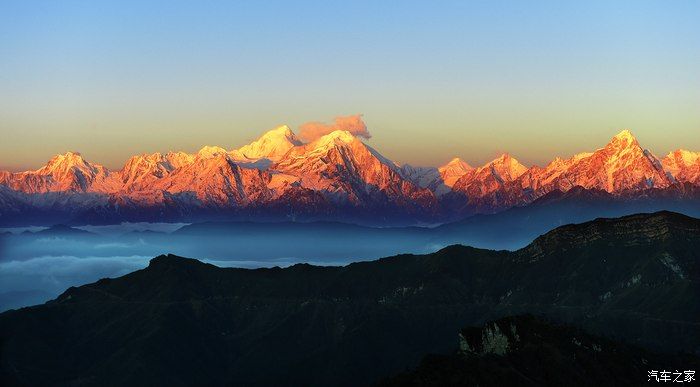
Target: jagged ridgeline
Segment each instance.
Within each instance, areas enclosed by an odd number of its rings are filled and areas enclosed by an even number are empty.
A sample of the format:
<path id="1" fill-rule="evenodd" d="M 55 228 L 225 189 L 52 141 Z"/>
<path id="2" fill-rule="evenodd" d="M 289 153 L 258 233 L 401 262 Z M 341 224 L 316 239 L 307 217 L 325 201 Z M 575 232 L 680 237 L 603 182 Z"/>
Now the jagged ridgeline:
<path id="1" fill-rule="evenodd" d="M 48 304 L 0 313 L 0 375 L 4 384 L 60 385 L 201 384 L 368 385 L 417 365 L 426 354 L 453 352 L 460 329 L 502 317 L 531 313 L 559 323 L 567 323 L 608 339 L 663 354 L 682 352 L 697 353 L 700 349 L 700 220 L 673 213 L 665 212 L 594 221 L 555 229 L 521 250 L 510 252 L 452 246 L 429 255 L 403 255 L 339 267 L 320 267 L 302 264 L 283 269 L 225 269 L 177 256 L 158 256 L 146 268 L 115 279 L 106 279 L 69 290 Z M 518 329 L 520 338 L 529 334 Z"/>
<path id="2" fill-rule="evenodd" d="M 545 166 L 526 167 L 507 153 L 476 168 L 457 158 L 438 168 L 396 164 L 349 132 L 338 130 L 304 144 L 288 127 L 283 126 L 267 132 L 256 141 L 237 149 L 230 150 L 207 145 L 195 153 L 176 152 L 145 154 L 131 157 L 120 170 L 112 170 L 85 160 L 79 153 L 71 152 L 56 156 L 38 170 L 15 173 L 0 171 L 0 226 L 68 224 L 76 225 L 130 222 L 195 222 L 217 220 L 333 220 L 385 226 L 448 222 L 476 214 L 499 212 L 509 208 L 527 205 L 551 194 L 581 189 L 597 193 L 603 201 L 613 198 L 628 202 L 641 202 L 656 209 L 673 209 L 686 213 L 700 213 L 700 152 L 678 150 L 661 159 L 643 148 L 629 131 L 622 131 L 601 148 L 591 152 L 580 153 L 565 159 L 557 158 Z M 687 212 L 688 203 L 694 206 L 695 212 Z"/>

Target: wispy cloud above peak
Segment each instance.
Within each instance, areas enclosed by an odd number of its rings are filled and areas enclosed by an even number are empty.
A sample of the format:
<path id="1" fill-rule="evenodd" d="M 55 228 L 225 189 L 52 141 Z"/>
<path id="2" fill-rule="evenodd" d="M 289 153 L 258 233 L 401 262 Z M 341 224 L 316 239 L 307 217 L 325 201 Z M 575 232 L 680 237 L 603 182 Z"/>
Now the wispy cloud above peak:
<path id="1" fill-rule="evenodd" d="M 308 122 L 300 125 L 299 137 L 305 141 L 309 142 L 334 131 L 341 130 L 347 131 L 357 137 L 361 137 L 367 139 L 371 138 L 371 135 L 367 128 L 367 127 L 362 118 L 362 114 L 355 114 L 357 115 L 343 116 L 339 116 L 335 118 L 333 123 L 329 124 L 313 121 L 315 122 Z"/>

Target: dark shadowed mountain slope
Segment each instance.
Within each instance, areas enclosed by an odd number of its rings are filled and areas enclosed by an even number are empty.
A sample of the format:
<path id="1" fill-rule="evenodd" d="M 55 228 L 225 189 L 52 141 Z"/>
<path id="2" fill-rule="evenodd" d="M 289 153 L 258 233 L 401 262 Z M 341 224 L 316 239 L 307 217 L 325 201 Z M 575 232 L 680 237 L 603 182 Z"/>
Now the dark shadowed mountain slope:
<path id="1" fill-rule="evenodd" d="M 51 236 L 69 236 L 73 235 L 82 236 L 95 235 L 92 233 L 84 230 L 71 227 L 62 224 L 58 224 L 50 227 L 46 229 L 38 231 L 35 234 L 42 237 Z"/>
<path id="2" fill-rule="evenodd" d="M 530 313 L 573 324 L 587 331 L 662 352 L 700 352 L 700 220 L 673 213 L 663 212 L 594 221 L 555 229 L 517 252 L 491 251 L 454 245 L 429 255 L 404 255 L 340 267 L 319 267 L 301 264 L 284 269 L 225 269 L 176 256 L 158 256 L 147 268 L 124 276 L 70 289 L 48 304 L 0 314 L 0 376 L 5 381 L 55 385 L 196 384 L 242 384 L 347 385 L 368 384 L 416 365 L 426 353 L 446 353 L 452 349 L 456 332 L 462 327 L 510 315 Z"/>
<path id="3" fill-rule="evenodd" d="M 615 196 L 601 190 L 587 189 L 576 187 L 566 192 L 556 190 L 548 193 L 526 206 L 512 208 L 499 213 L 487 215 L 476 215 L 457 222 L 445 224 L 434 229 L 433 240 L 440 243 L 455 243 L 471 245 L 492 249 L 517 249 L 529 243 L 536 237 L 556 227 L 568 224 L 585 222 L 602 217 L 617 217 L 640 213 L 648 213 L 666 210 L 682 213 L 694 217 L 700 217 L 700 190 L 688 184 L 671 187 L 665 192 L 651 190 L 648 196 L 634 198 Z"/>
<path id="4" fill-rule="evenodd" d="M 660 355 L 604 338 L 590 335 L 584 331 L 570 326 L 554 324 L 530 315 L 503 318 L 480 327 L 464 328 L 459 335 L 459 350 L 450 355 L 427 355 L 418 368 L 383 381 L 381 386 L 590 386 L 596 385 L 637 386 L 647 383 L 650 379 L 649 371 L 669 371 L 669 378 L 682 381 L 686 378 L 685 370 L 696 370 L 700 365 L 700 358 L 690 355 Z"/>

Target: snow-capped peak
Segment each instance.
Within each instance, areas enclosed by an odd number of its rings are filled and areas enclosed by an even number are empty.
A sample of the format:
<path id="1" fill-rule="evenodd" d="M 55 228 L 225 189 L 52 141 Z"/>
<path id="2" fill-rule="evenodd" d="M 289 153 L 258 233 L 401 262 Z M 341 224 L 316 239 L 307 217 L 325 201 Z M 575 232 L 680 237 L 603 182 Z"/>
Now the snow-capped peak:
<path id="1" fill-rule="evenodd" d="M 630 130 L 624 129 L 612 138 L 609 145 L 613 145 L 622 144 L 623 147 L 628 146 L 640 146 L 637 140 Z"/>
<path id="2" fill-rule="evenodd" d="M 329 141 L 331 140 L 336 141 L 340 141 L 345 143 L 349 143 L 355 140 L 355 136 L 346 130 L 337 130 L 321 137 L 318 141 L 324 140 Z"/>
<path id="3" fill-rule="evenodd" d="M 63 154 L 58 154 L 53 157 L 48 163 L 48 165 L 56 165 L 63 164 L 78 165 L 86 163 L 80 152 L 69 151 Z"/>
<path id="4" fill-rule="evenodd" d="M 634 138 L 634 136 L 630 130 L 628 129 L 624 129 L 614 136 L 615 137 L 620 139 L 625 138 Z"/>
<path id="5" fill-rule="evenodd" d="M 96 168 L 85 160 L 80 153 L 71 151 L 54 156 L 48 163 L 37 171 L 38 174 L 44 175 L 55 174 L 62 175 L 74 169 L 79 170 L 86 173 L 93 174 L 96 172 Z"/>
<path id="6" fill-rule="evenodd" d="M 102 166 L 97 164 L 92 164 L 85 160 L 80 153 L 71 151 L 63 154 L 59 154 L 55 156 L 44 166 L 36 171 L 19 173 L 25 177 L 32 175 L 43 177 L 38 180 L 34 179 L 22 188 L 23 191 L 27 192 L 85 190 L 97 179 L 101 180 L 107 178 L 109 174 L 108 170 Z"/>
<path id="7" fill-rule="evenodd" d="M 677 181 L 683 182 L 700 183 L 700 152 L 695 152 L 679 149 L 673 152 L 670 152 L 667 156 L 663 158 L 662 163 L 664 170 L 672 176 Z"/>
<path id="8" fill-rule="evenodd" d="M 137 184 L 145 182 L 147 183 L 154 179 L 163 177 L 173 170 L 174 168 L 166 158 L 160 152 L 149 154 L 144 154 L 131 157 L 119 172 L 120 179 L 125 185 L 125 190 L 130 190 L 141 187 Z"/>
<path id="9" fill-rule="evenodd" d="M 459 158 L 455 156 L 451 161 L 444 165 L 438 168 L 440 174 L 445 185 L 451 188 L 457 180 L 464 175 L 474 168 L 466 162 Z"/>
<path id="10" fill-rule="evenodd" d="M 171 166 L 175 169 L 191 164 L 192 164 L 196 156 L 185 152 L 179 151 L 175 152 L 170 150 L 164 157 L 169 162 Z"/>
<path id="11" fill-rule="evenodd" d="M 302 143 L 288 126 L 284 125 L 268 131 L 259 138 L 251 143 L 231 152 L 231 156 L 236 160 L 249 161 L 256 161 L 262 159 L 267 159 L 273 161 L 277 161 L 293 147 L 302 145 Z"/>
<path id="12" fill-rule="evenodd" d="M 164 158 L 161 152 L 156 152 L 150 154 L 146 153 L 139 155 L 132 156 L 132 157 L 127 160 L 127 164 L 132 163 L 138 162 L 155 163 L 163 160 Z"/>
<path id="13" fill-rule="evenodd" d="M 566 190 L 573 186 L 600 189 L 613 193 L 653 187 L 658 188 L 666 187 L 671 183 L 660 162 L 651 152 L 642 148 L 632 133 L 628 130 L 623 130 L 612 138 L 605 146 L 589 155 L 585 154 L 576 155 L 565 163 L 563 172 L 557 175 L 554 182 L 558 189 Z"/>
<path id="14" fill-rule="evenodd" d="M 523 165 L 516 159 L 511 156 L 506 152 L 499 157 L 495 159 L 487 165 L 498 175 L 498 176 L 508 181 L 511 181 L 517 178 L 523 174 L 527 171 L 527 167 Z"/>
<path id="15" fill-rule="evenodd" d="M 348 131 L 342 130 L 336 130 L 319 138 L 308 145 L 313 149 L 328 148 L 337 145 L 351 144 L 358 139 Z"/>
<path id="16" fill-rule="evenodd" d="M 455 157 L 446 164 L 440 167 L 439 166 L 439 170 L 445 170 L 443 169 L 453 168 L 451 169 L 457 168 L 465 171 L 465 172 L 471 169 L 473 169 L 473 167 L 458 157 Z"/>
<path id="17" fill-rule="evenodd" d="M 669 153 L 665 158 L 672 158 L 676 160 L 680 163 L 687 165 L 695 164 L 700 162 L 700 152 L 694 152 L 682 149 L 677 150 Z"/>
<path id="18" fill-rule="evenodd" d="M 288 139 L 293 139 L 297 141 L 296 136 L 288 125 L 282 125 L 270 130 L 265 133 L 261 136 L 261 139 L 266 138 L 284 137 Z"/>
<path id="19" fill-rule="evenodd" d="M 88 163 L 77 151 L 56 155 L 41 169 L 22 172 L 0 172 L 0 185 L 24 193 L 85 192 L 104 194 L 91 196 L 90 200 L 105 200 L 114 197 L 120 205 L 138 202 L 153 204 L 169 202 L 165 191 L 183 196 L 174 199 L 198 205 L 212 200 L 219 205 L 247 203 L 265 205 L 269 200 L 290 199 L 313 206 L 319 203 L 373 205 L 391 200 L 413 207 L 417 201 L 435 209 L 435 198 L 451 192 L 465 194 L 448 197 L 448 202 L 464 199 L 469 208 L 490 212 L 530 202 L 555 190 L 565 192 L 575 187 L 608 191 L 612 194 L 628 194 L 649 189 L 662 189 L 678 183 L 700 185 L 700 153 L 683 150 L 674 151 L 661 160 L 642 148 L 629 130 L 624 130 L 612 137 L 607 144 L 591 153 L 580 153 L 568 158 L 557 158 L 543 168 L 535 167 L 529 169 L 507 153 L 475 169 L 457 157 L 441 167 L 399 167 L 350 132 L 342 130 L 334 131 L 304 145 L 287 126 L 280 126 L 267 132 L 250 144 L 230 152 L 218 146 L 206 146 L 194 153 L 175 152 L 146 154 L 132 157 L 120 171 L 112 173 L 100 165 Z M 197 200 L 183 193 L 196 190 Z"/>
<path id="20" fill-rule="evenodd" d="M 225 149 L 217 146 L 204 146 L 197 152 L 197 156 L 200 158 L 212 158 L 219 155 L 228 153 Z"/>

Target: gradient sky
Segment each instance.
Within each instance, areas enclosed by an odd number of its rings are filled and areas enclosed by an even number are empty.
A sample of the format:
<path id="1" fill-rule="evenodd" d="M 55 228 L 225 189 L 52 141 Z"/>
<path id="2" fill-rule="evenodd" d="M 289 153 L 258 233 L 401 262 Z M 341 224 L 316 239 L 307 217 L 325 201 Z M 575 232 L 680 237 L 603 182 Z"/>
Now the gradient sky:
<path id="1" fill-rule="evenodd" d="M 362 113 L 373 137 L 368 143 L 396 162 L 436 166 L 457 155 L 477 166 L 506 150 L 526 164 L 544 164 L 556 155 L 565 156 L 599 147 L 622 128 L 630 128 L 643 145 L 660 155 L 679 147 L 700 150 L 700 1 L 537 1 L 343 2 L 260 1 L 222 2 L 194 1 L 4 1 L 0 2 L 0 168 L 16 170 L 40 167 L 55 153 L 78 150 L 89 160 L 117 169 L 131 154 L 172 150 L 194 151 L 206 144 L 234 148 L 252 140 L 267 129 L 286 123 L 295 129 L 306 121 L 332 121 L 334 116 Z"/>

